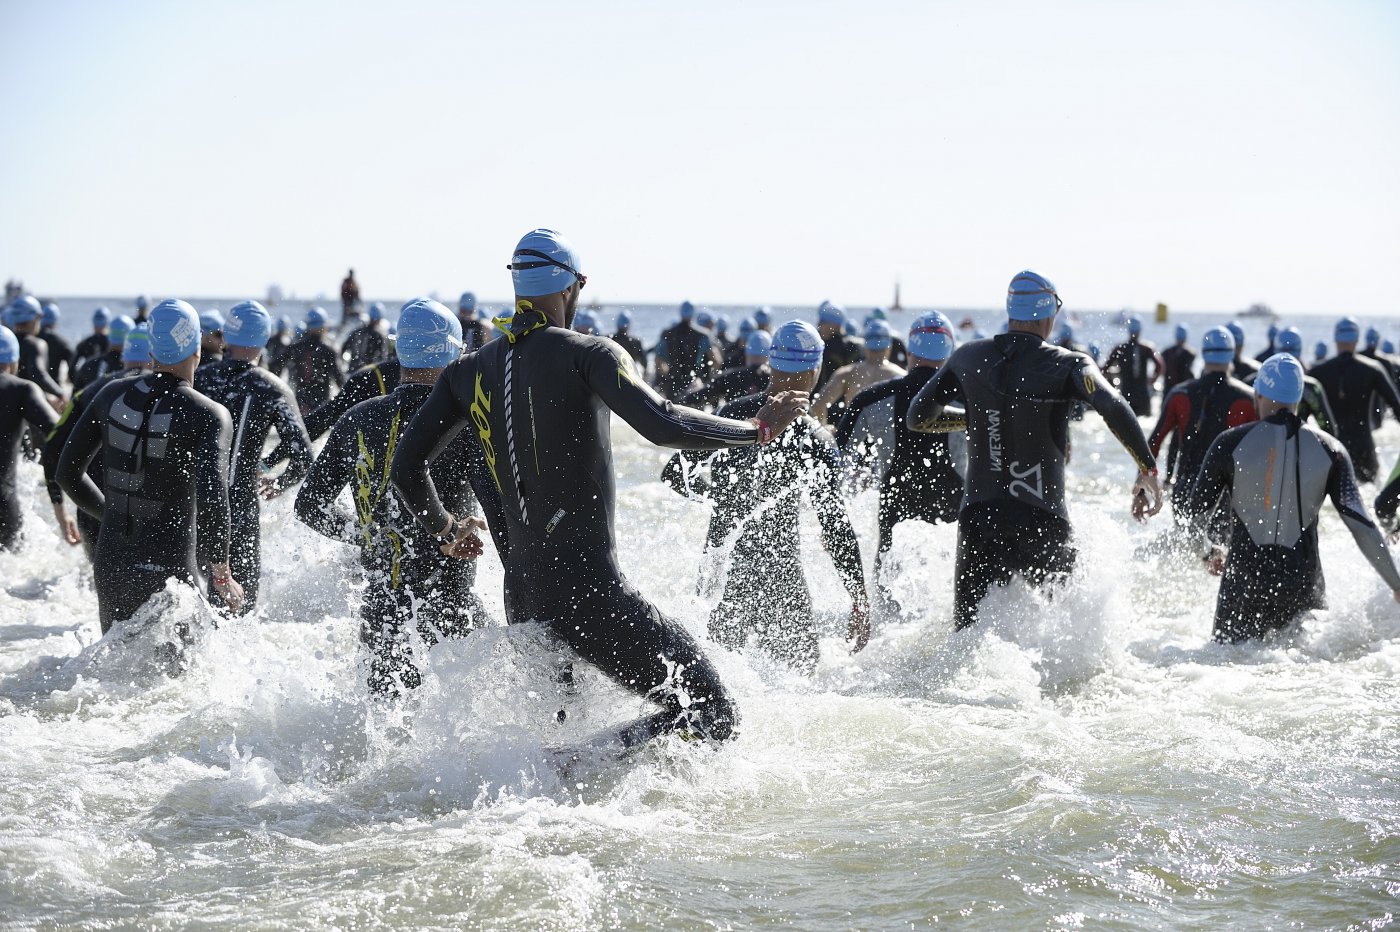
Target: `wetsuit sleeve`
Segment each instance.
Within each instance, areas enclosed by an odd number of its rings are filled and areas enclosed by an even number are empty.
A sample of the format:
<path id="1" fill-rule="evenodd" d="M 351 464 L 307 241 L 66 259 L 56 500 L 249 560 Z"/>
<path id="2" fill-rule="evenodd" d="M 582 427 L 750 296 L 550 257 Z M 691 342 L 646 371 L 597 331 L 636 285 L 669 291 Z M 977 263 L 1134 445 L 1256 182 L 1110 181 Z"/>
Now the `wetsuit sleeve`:
<path id="1" fill-rule="evenodd" d="M 964 410 L 947 407 L 951 401 L 966 401 L 961 385 L 954 371 L 946 363 L 931 380 L 922 387 L 912 400 L 906 416 L 906 425 L 910 430 L 927 433 L 944 433 L 966 429 L 966 415 Z"/>
<path id="2" fill-rule="evenodd" d="M 1385 486 L 1380 493 L 1375 501 L 1374 506 L 1377 517 L 1385 528 L 1394 530 L 1396 523 L 1396 512 L 1400 505 L 1400 460 L 1392 471 Z"/>
<path id="3" fill-rule="evenodd" d="M 418 520 L 429 533 L 436 534 L 446 527 L 451 514 L 444 507 L 428 470 L 431 464 L 461 432 L 469 416 L 469 397 L 474 369 L 471 356 L 452 362 L 437 380 L 428 398 L 418 410 L 399 439 L 391 469 L 391 481 Z M 472 486 L 480 492 L 483 484 L 474 481 Z M 494 508 L 502 508 L 497 494 Z M 478 496 L 485 509 L 489 503 Z"/>
<path id="4" fill-rule="evenodd" d="M 1181 500 L 1184 514 L 1190 521 L 1198 534 L 1206 534 L 1217 525 L 1208 519 L 1222 497 L 1232 489 L 1234 474 L 1233 453 L 1242 431 L 1225 431 L 1213 441 L 1196 476 L 1183 478 L 1177 485 L 1187 492 Z M 1212 542 L 1223 544 L 1224 540 Z"/>
<path id="5" fill-rule="evenodd" d="M 353 426 L 347 421 L 342 421 L 332 431 L 330 437 L 310 469 L 296 497 L 295 508 L 298 517 L 311 528 L 326 537 L 348 544 L 354 544 L 356 540 L 353 528 L 354 519 L 350 512 L 338 503 L 339 494 L 354 478 L 356 451 L 352 442 Z"/>
<path id="6" fill-rule="evenodd" d="M 1334 441 L 1325 445 L 1332 459 L 1332 467 L 1328 483 L 1328 494 L 1362 553 L 1391 591 L 1400 590 L 1400 575 L 1382 532 L 1368 515 L 1361 497 L 1350 458 L 1345 449 Z"/>
<path id="7" fill-rule="evenodd" d="M 1374 391 L 1379 394 L 1398 420 L 1400 420 L 1400 399 L 1395 386 L 1386 370 L 1382 367 L 1377 373 L 1374 383 Z"/>
<path id="8" fill-rule="evenodd" d="M 285 489 L 301 481 L 311 468 L 313 459 L 311 441 L 290 389 L 283 384 L 273 384 L 268 401 L 272 407 L 272 419 L 279 438 L 279 449 L 286 448 L 288 465 L 276 481 L 278 489 Z"/>
<path id="9" fill-rule="evenodd" d="M 817 471 L 817 481 L 812 493 L 813 503 L 817 510 L 823 546 L 833 561 L 838 575 L 851 598 L 856 601 L 865 602 L 867 595 L 858 540 L 848 514 L 840 488 L 839 455 L 833 446 L 828 448 Z"/>
<path id="10" fill-rule="evenodd" d="M 21 405 L 21 415 L 39 437 L 43 439 L 42 462 L 47 463 L 55 458 L 49 451 L 50 439 L 58 424 L 57 416 L 42 394 L 38 386 L 33 383 L 27 383 Z M 45 465 L 46 485 L 51 502 L 56 503 L 62 500 L 61 490 L 53 480 L 52 467 Z"/>
<path id="11" fill-rule="evenodd" d="M 105 500 L 102 492 L 87 474 L 88 465 L 100 449 L 103 437 L 102 428 L 106 407 L 101 394 L 79 417 L 63 447 L 54 476 L 55 481 L 74 503 L 76 507 L 100 521 L 105 505 Z"/>
<path id="12" fill-rule="evenodd" d="M 679 451 L 670 458 L 663 469 L 661 479 L 680 495 L 688 497 L 693 496 L 707 496 L 710 489 L 709 483 L 701 473 L 699 468 L 703 457 L 707 454 L 703 451 Z"/>
<path id="13" fill-rule="evenodd" d="M 759 438 L 758 428 L 752 423 L 727 419 L 674 404 L 665 400 L 637 377 L 631 357 L 609 340 L 600 340 L 581 356 L 580 373 L 586 383 L 606 405 L 650 442 L 659 446 L 692 450 L 710 450 L 757 443 Z"/>
<path id="14" fill-rule="evenodd" d="M 1167 397 L 1167 402 L 1149 439 L 1149 447 L 1154 458 L 1160 454 L 1161 446 L 1167 436 L 1185 428 L 1189 417 L 1190 405 L 1189 400 L 1183 392 L 1174 391 Z"/>
<path id="15" fill-rule="evenodd" d="M 212 563 L 227 563 L 230 537 L 230 508 L 226 472 L 230 451 L 232 431 L 231 418 L 223 407 L 211 402 L 210 409 L 205 412 L 207 420 L 201 427 L 193 460 L 196 484 L 197 506 L 197 530 L 201 551 L 209 556 Z"/>
<path id="16" fill-rule="evenodd" d="M 1099 413 L 1114 436 L 1134 460 L 1140 470 L 1149 471 L 1156 468 L 1156 459 L 1131 408 L 1121 394 L 1109 385 L 1103 375 L 1088 357 L 1083 357 L 1073 369 L 1071 376 L 1071 390 L 1082 400 L 1088 403 Z"/>

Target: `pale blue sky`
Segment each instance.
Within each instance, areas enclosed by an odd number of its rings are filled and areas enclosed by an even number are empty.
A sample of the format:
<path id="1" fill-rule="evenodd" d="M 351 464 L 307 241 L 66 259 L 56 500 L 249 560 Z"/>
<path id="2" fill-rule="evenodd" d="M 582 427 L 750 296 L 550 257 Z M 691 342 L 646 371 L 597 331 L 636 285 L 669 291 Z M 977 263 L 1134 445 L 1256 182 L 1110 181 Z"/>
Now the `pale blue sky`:
<path id="1" fill-rule="evenodd" d="M 1050 275 L 1072 306 L 1237 310 L 1259 299 L 1282 311 L 1400 311 L 1400 3 L 859 2 L 595 3 L 87 2 L 4 0 L 0 4 L 0 271 L 43 293 L 261 294 L 272 281 L 303 295 L 332 291 L 353 264 L 369 296 L 474 289 L 486 297 L 507 296 L 509 247 L 531 226 L 552 225 L 575 241 L 595 294 L 606 300 L 812 303 L 827 297 L 856 306 L 887 302 L 897 274 L 909 305 L 993 306 L 1022 266 Z"/>

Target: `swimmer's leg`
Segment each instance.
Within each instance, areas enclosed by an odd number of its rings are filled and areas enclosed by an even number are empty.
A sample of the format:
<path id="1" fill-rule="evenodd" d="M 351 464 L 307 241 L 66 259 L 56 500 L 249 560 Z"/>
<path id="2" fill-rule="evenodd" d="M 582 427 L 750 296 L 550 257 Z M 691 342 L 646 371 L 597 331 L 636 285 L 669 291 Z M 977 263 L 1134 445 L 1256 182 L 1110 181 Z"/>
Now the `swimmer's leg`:
<path id="1" fill-rule="evenodd" d="M 415 690 L 421 683 L 421 676 L 415 664 L 408 633 L 408 607 L 393 592 L 377 588 L 371 583 L 366 590 L 360 613 L 361 617 L 360 639 L 368 652 L 368 686 L 372 693 L 383 698 L 396 698 L 405 690 Z"/>
<path id="2" fill-rule="evenodd" d="M 955 564 L 954 601 L 954 627 L 960 631 L 977 623 L 980 604 L 993 584 L 1005 586 L 1010 580 L 1014 569 L 1006 562 L 1007 553 L 998 544 L 997 535 L 989 533 L 992 520 L 985 519 L 968 520 L 969 516 L 965 514 L 959 521 Z"/>
<path id="3" fill-rule="evenodd" d="M 815 672 L 819 656 L 818 641 L 814 625 L 811 598 L 804 578 L 799 585 L 775 587 L 772 591 L 777 598 L 769 598 L 757 628 L 759 644 L 769 654 L 800 672 L 809 675 Z"/>

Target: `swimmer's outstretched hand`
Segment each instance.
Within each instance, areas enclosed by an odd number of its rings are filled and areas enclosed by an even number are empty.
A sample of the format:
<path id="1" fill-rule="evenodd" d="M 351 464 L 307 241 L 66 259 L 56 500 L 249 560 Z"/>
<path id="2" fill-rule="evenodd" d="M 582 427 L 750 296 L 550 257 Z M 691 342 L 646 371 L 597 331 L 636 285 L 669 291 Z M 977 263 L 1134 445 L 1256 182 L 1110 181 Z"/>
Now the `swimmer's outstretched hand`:
<path id="1" fill-rule="evenodd" d="M 768 443 L 784 432 L 794 421 L 808 410 L 810 397 L 806 392 L 784 391 L 771 396 L 757 413 L 753 420 L 760 430 L 760 443 Z"/>
<path id="2" fill-rule="evenodd" d="M 231 575 L 231 570 L 228 563 L 211 565 L 211 580 L 213 587 L 230 611 L 236 614 L 243 610 L 245 599 L 242 586 Z"/>
<path id="3" fill-rule="evenodd" d="M 278 477 L 268 476 L 264 476 L 259 479 L 259 491 L 262 498 L 269 501 L 275 499 L 283 493 L 285 489 L 281 484 Z"/>
<path id="4" fill-rule="evenodd" d="M 1227 560 L 1227 552 L 1222 548 L 1217 546 L 1212 548 L 1211 552 L 1205 556 L 1205 562 L 1207 570 L 1211 575 L 1218 576 L 1224 575 L 1223 574 Z"/>
<path id="5" fill-rule="evenodd" d="M 81 542 L 75 519 L 67 514 L 66 508 L 63 502 L 53 504 L 53 510 L 60 532 L 61 538 L 71 546 L 76 545 Z"/>
<path id="6" fill-rule="evenodd" d="M 1149 517 L 1157 515 L 1161 510 L 1163 502 L 1163 495 L 1157 476 L 1150 472 L 1139 472 L 1133 487 L 1133 499 L 1132 512 L 1135 519 L 1141 523 Z"/>
<path id="7" fill-rule="evenodd" d="M 484 544 L 475 531 L 488 529 L 486 523 L 480 518 L 473 516 L 458 519 L 454 516 L 451 528 L 452 538 L 441 545 L 440 549 L 443 554 L 458 560 L 473 560 L 484 554 Z"/>
<path id="8" fill-rule="evenodd" d="M 852 605 L 848 627 L 847 639 L 852 642 L 851 653 L 859 653 L 867 644 L 871 633 L 868 603 L 863 600 L 855 600 Z"/>

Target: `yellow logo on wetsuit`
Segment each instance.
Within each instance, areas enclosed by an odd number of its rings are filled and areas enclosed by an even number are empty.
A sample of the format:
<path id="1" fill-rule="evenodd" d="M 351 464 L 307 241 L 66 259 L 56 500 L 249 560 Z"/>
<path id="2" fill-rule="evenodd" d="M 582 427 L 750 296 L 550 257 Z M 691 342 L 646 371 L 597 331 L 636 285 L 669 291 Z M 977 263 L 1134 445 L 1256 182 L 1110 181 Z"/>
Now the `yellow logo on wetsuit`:
<path id="1" fill-rule="evenodd" d="M 390 472 L 399 433 L 402 411 L 396 411 L 391 423 L 387 448 L 384 455 L 382 475 L 378 475 L 375 458 L 366 443 L 363 431 L 357 431 L 358 453 L 355 468 L 357 483 L 354 495 L 359 528 L 367 550 L 373 547 L 379 527 L 376 517 L 379 505 L 385 495 L 390 483 Z M 400 582 L 400 571 L 403 554 L 403 538 L 396 530 L 388 529 L 384 535 L 391 549 L 390 579 L 392 587 L 398 589 Z"/>
<path id="2" fill-rule="evenodd" d="M 503 491 L 496 469 L 496 455 L 492 441 L 492 431 L 489 420 L 491 405 L 491 396 L 483 389 L 482 374 L 478 371 L 476 379 L 474 399 L 469 411 L 478 434 L 484 457 L 499 491 Z"/>

